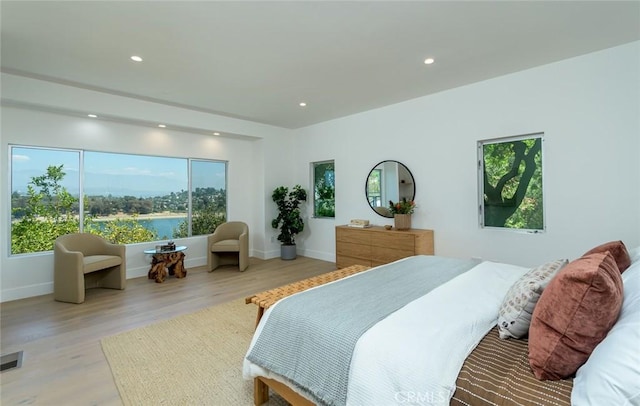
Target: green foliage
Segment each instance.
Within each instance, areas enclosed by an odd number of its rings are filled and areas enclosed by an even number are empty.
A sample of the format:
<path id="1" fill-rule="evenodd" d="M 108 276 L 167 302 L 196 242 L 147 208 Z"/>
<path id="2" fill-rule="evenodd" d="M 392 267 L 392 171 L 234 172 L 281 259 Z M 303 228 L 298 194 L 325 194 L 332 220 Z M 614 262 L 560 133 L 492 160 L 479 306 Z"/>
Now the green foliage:
<path id="1" fill-rule="evenodd" d="M 272 220 L 272 227 L 276 229 L 280 228 L 280 233 L 277 238 L 284 245 L 295 245 L 295 235 L 304 230 L 304 224 L 299 207 L 302 201 L 307 201 L 307 193 L 300 185 L 296 185 L 290 193 L 288 188 L 283 186 L 276 188 L 272 194 L 272 199 L 277 205 L 279 214 L 277 218 Z"/>
<path id="2" fill-rule="evenodd" d="M 314 178 L 315 182 L 314 187 L 314 214 L 318 217 L 335 217 L 335 172 L 333 162 L 326 162 L 324 163 L 314 164 Z"/>
<path id="3" fill-rule="evenodd" d="M 204 235 L 213 233 L 218 226 L 226 221 L 226 214 L 223 212 L 216 211 L 211 208 L 207 208 L 192 214 L 192 235 Z M 178 228 L 173 231 L 174 238 L 182 238 L 188 236 L 188 220 L 186 219 L 179 224 Z"/>
<path id="4" fill-rule="evenodd" d="M 196 188 L 192 198 L 193 203 L 192 218 L 192 235 L 204 235 L 213 233 L 218 226 L 226 221 L 226 191 L 213 188 Z M 174 238 L 188 237 L 188 219 L 185 219 L 173 232 Z"/>
<path id="5" fill-rule="evenodd" d="M 51 218 L 37 219 L 38 218 L 25 217 L 21 221 L 13 223 L 11 229 L 11 254 L 19 254 L 46 251 L 53 249 L 53 243 L 58 236 L 79 231 L 79 224 L 76 219 L 72 219 L 60 221 L 55 221 Z"/>
<path id="6" fill-rule="evenodd" d="M 79 231 L 79 219 L 73 214 L 74 206 L 78 200 L 71 195 L 64 187 L 60 185 L 60 181 L 64 178 L 63 165 L 58 166 L 48 166 L 46 174 L 32 178 L 27 188 L 27 194 L 25 206 L 22 210 L 22 216 L 20 220 L 12 222 L 11 231 L 11 254 L 17 254 L 44 251 L 53 249 L 53 242 L 60 235 Z"/>
<path id="7" fill-rule="evenodd" d="M 105 221 L 94 221 L 91 219 L 85 222 L 85 232 L 98 235 L 113 243 L 122 244 L 126 244 L 153 241 L 158 239 L 158 235 L 154 230 L 150 230 L 141 225 L 136 214 L 132 217 Z"/>
<path id="8" fill-rule="evenodd" d="M 537 137 L 528 139 L 483 145 L 484 167 L 484 203 L 485 225 L 488 226 L 538 230 L 543 229 L 542 166 L 541 138 Z"/>
<path id="9" fill-rule="evenodd" d="M 389 201 L 389 210 L 391 214 L 411 214 L 414 212 L 416 205 L 414 201 L 403 198 L 402 200 L 396 203 Z"/>

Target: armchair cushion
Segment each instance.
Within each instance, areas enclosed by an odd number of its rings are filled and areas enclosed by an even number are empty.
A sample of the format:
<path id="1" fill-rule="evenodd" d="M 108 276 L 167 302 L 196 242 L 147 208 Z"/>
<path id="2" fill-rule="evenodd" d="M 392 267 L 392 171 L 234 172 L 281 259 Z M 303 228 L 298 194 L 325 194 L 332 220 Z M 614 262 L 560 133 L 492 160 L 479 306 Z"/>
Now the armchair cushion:
<path id="1" fill-rule="evenodd" d="M 239 251 L 240 247 L 239 240 L 223 240 L 215 242 L 211 245 L 211 252 L 222 252 Z"/>
<path id="2" fill-rule="evenodd" d="M 122 262 L 122 258 L 118 256 L 104 255 L 95 255 L 91 256 L 87 256 L 83 257 L 83 273 L 87 274 L 95 271 L 103 269 L 120 265 Z"/>

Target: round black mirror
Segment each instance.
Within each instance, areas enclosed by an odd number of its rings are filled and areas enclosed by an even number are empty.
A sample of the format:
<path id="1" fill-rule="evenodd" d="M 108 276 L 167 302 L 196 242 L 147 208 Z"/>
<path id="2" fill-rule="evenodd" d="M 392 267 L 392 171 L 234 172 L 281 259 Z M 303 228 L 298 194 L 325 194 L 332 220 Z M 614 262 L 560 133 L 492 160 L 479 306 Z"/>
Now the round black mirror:
<path id="1" fill-rule="evenodd" d="M 378 214 L 384 217 L 394 218 L 389 209 L 389 201 L 397 202 L 403 199 L 414 200 L 415 196 L 415 185 L 413 176 L 408 168 L 403 164 L 397 161 L 391 160 L 386 160 L 375 165 L 368 175 L 365 187 L 365 194 L 370 207 Z"/>

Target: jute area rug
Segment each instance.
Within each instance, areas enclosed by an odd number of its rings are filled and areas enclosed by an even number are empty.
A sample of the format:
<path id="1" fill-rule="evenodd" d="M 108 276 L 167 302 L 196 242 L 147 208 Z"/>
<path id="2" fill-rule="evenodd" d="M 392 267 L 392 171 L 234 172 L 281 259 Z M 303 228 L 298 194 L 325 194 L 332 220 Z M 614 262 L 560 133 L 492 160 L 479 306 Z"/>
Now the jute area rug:
<path id="1" fill-rule="evenodd" d="M 253 405 L 253 381 L 245 381 L 242 377 L 242 363 L 252 336 L 257 308 L 253 305 L 246 305 L 242 299 L 204 309 L 199 311 L 102 339 L 102 346 L 124 405 Z M 288 405 L 283 399 L 272 394 L 267 406 Z"/>

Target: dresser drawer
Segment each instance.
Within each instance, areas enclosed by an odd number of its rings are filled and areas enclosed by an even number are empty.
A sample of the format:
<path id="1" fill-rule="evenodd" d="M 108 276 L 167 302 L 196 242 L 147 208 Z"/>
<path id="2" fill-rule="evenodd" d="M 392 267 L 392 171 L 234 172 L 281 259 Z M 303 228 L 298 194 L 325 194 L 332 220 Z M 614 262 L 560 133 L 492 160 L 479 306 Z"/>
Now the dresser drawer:
<path id="1" fill-rule="evenodd" d="M 342 242 L 337 246 L 336 253 L 339 256 L 346 256 L 358 258 L 362 258 L 368 260 L 371 258 L 372 253 L 372 249 L 371 245 L 367 245 L 359 244 L 348 242 Z"/>
<path id="2" fill-rule="evenodd" d="M 375 247 L 379 247 L 395 249 L 414 251 L 415 241 L 415 236 L 411 234 L 407 234 L 399 232 L 392 233 L 378 233 L 375 239 L 373 239 L 371 244 Z"/>
<path id="3" fill-rule="evenodd" d="M 378 247 L 373 249 L 371 258 L 373 263 L 387 263 L 391 262 L 414 255 L 414 251 L 412 250 L 399 249 Z"/>
<path id="4" fill-rule="evenodd" d="M 345 242 L 361 244 L 367 245 L 371 245 L 371 233 L 366 232 L 362 229 L 352 228 L 337 228 L 336 231 L 336 242 Z"/>

